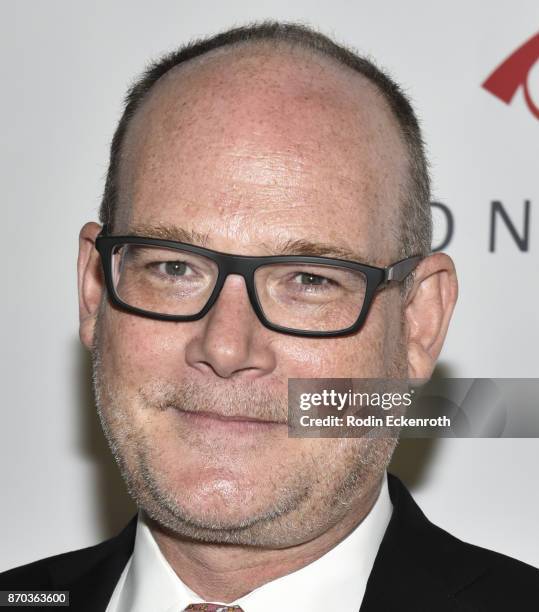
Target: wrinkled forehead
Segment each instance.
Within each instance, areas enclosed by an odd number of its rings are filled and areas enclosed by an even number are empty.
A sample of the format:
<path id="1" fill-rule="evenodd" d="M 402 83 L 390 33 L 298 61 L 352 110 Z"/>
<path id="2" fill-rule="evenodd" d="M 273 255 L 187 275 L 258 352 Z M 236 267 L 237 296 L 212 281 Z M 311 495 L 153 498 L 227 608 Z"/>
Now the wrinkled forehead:
<path id="1" fill-rule="evenodd" d="M 160 79 L 133 118 L 124 143 L 120 170 L 119 225 L 127 230 L 131 224 L 180 224 L 190 230 L 216 234 L 216 240 L 229 239 L 250 244 L 267 241 L 269 231 L 286 239 L 340 240 L 377 250 L 379 255 L 398 249 L 392 244 L 399 221 L 399 207 L 407 172 L 407 160 L 397 123 L 383 97 L 367 79 L 330 59 L 298 49 L 279 50 L 253 45 L 233 50 L 224 48 L 173 69 Z"/>

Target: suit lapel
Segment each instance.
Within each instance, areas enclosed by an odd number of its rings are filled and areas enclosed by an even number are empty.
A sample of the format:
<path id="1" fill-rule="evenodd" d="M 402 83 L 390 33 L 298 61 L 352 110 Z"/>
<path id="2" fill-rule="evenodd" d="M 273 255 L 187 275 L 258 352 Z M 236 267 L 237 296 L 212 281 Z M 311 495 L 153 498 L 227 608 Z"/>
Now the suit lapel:
<path id="1" fill-rule="evenodd" d="M 103 543 L 88 550 L 83 563 L 77 564 L 71 563 L 61 560 L 53 565 L 50 570 L 54 588 L 70 591 L 70 607 L 78 612 L 104 612 L 117 582 L 123 570 L 133 551 L 136 530 L 137 516 L 136 514 L 124 529 L 115 537 Z"/>
<path id="2" fill-rule="evenodd" d="M 469 608 L 456 600 L 454 593 L 472 581 L 485 570 L 472 561 L 467 565 L 462 563 L 462 555 L 458 554 L 459 541 L 429 522 L 399 479 L 389 473 L 388 478 L 390 496 L 393 504 L 393 513 L 373 566 L 360 612 L 388 612 L 405 610 L 447 612 L 463 612 Z"/>

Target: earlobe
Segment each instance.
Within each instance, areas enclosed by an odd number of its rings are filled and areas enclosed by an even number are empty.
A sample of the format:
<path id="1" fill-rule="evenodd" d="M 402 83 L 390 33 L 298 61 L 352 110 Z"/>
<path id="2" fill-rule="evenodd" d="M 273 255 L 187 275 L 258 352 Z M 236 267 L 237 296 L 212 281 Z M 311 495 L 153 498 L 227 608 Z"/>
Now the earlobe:
<path id="1" fill-rule="evenodd" d="M 431 375 L 444 342 L 449 324 L 456 302 L 458 294 L 458 284 L 454 264 L 451 258 L 443 253 L 435 253 L 426 258 L 416 269 L 413 287 L 410 291 L 405 309 L 407 332 L 408 364 L 408 378 L 428 379 Z"/>
<path id="2" fill-rule="evenodd" d="M 104 291 L 104 284 L 99 254 L 95 248 L 95 240 L 102 228 L 97 223 L 89 222 L 84 225 L 79 234 L 79 251 L 77 265 L 79 308 L 79 335 L 82 343 L 90 350 L 93 345 L 95 326 L 97 315 Z"/>

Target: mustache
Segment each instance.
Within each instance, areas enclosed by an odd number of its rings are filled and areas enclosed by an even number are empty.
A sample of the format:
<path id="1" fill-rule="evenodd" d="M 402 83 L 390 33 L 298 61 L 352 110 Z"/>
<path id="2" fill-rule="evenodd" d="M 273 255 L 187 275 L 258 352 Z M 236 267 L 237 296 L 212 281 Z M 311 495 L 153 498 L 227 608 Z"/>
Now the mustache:
<path id="1" fill-rule="evenodd" d="M 173 409 L 195 413 L 200 412 L 216 414 L 223 417 L 246 417 L 266 421 L 286 424 L 288 420 L 288 399 L 286 395 L 278 394 L 254 383 L 236 382 L 230 382 L 225 384 L 201 383 L 189 380 L 178 383 L 173 383 L 162 381 L 154 381 L 141 386 L 138 390 L 138 395 L 144 407 L 155 410 L 162 411 Z"/>

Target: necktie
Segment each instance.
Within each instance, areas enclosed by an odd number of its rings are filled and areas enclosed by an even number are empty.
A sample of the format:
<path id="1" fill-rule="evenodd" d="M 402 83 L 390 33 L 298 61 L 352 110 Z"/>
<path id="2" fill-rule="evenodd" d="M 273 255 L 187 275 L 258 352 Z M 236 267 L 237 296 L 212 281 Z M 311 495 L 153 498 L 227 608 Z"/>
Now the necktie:
<path id="1" fill-rule="evenodd" d="M 210 603 L 199 603 L 188 605 L 184 610 L 184 612 L 196 612 L 194 611 L 203 612 L 243 612 L 242 608 L 236 605 L 230 606 L 220 604 Z"/>

